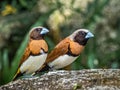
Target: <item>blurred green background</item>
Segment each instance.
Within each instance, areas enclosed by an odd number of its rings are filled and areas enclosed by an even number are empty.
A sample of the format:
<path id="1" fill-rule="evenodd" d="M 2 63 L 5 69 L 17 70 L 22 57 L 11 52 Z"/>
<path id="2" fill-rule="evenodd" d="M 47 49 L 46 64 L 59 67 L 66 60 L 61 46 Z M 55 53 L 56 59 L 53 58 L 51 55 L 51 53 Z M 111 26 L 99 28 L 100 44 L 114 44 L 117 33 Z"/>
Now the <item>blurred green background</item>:
<path id="1" fill-rule="evenodd" d="M 13 77 L 15 73 L 19 63 L 19 61 L 22 56 L 27 43 L 28 37 L 28 33 L 31 28 L 37 26 L 43 26 L 49 29 L 51 31 L 50 32 L 45 38 L 49 46 L 49 51 L 51 51 L 56 44 L 61 40 L 79 28 L 84 28 L 88 29 L 92 32 L 94 33 L 95 37 L 88 42 L 84 51 L 80 56 L 71 66 L 71 68 L 75 70 L 83 69 L 104 68 L 102 69 L 111 68 L 120 68 L 120 36 L 119 38 L 120 32 L 120 1 L 118 0 L 0 0 L 0 85 L 2 85 L 9 82 Z"/>

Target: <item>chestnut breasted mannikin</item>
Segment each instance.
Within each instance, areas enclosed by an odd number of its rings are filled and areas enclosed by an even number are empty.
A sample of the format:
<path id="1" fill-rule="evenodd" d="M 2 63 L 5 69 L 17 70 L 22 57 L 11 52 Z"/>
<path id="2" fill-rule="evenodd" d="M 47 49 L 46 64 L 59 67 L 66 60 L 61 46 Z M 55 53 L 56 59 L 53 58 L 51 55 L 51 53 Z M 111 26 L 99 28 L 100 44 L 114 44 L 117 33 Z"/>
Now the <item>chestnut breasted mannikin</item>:
<path id="1" fill-rule="evenodd" d="M 35 27 L 30 30 L 29 35 L 29 39 L 28 44 L 22 57 L 20 61 L 20 62 L 16 75 L 15 75 L 13 80 L 15 80 L 19 77 L 25 74 L 32 74 L 40 68 L 44 63 L 47 57 L 48 50 L 48 46 L 45 40 L 44 39 L 45 34 L 46 34 L 50 31 L 47 29 L 43 27 L 39 26 L 37 27 Z"/>
<path id="2" fill-rule="evenodd" d="M 95 36 L 88 30 L 86 29 L 78 29 L 69 36 L 64 39 L 58 43 L 54 49 L 49 53 L 47 58 L 45 62 L 41 68 L 35 73 L 38 73 L 44 71 L 46 71 L 50 69 L 60 69 L 65 67 L 69 65 L 75 61 L 77 59 L 84 49 L 84 48 L 87 43 L 87 41 L 91 38 Z"/>

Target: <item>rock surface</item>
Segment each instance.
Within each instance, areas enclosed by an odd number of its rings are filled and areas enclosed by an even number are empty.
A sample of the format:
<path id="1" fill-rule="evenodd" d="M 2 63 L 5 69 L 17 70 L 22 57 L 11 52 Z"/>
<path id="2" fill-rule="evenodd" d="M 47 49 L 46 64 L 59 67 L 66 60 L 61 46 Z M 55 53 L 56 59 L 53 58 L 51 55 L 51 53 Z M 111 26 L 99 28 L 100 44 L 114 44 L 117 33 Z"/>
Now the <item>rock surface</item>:
<path id="1" fill-rule="evenodd" d="M 118 69 L 90 69 L 92 70 L 88 70 L 70 71 L 52 71 L 44 74 L 39 77 L 30 78 L 22 79 L 17 80 L 9 83 L 5 85 L 0 87 L 0 90 L 119 90 L 120 88 L 120 70 Z"/>

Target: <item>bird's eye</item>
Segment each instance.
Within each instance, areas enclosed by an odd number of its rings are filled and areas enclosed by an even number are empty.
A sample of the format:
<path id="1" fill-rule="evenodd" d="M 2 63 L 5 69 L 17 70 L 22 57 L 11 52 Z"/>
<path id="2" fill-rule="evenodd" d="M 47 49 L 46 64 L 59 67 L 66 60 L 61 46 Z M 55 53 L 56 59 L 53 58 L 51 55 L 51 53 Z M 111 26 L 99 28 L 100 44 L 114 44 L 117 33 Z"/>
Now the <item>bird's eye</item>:
<path id="1" fill-rule="evenodd" d="M 84 32 L 80 32 L 82 33 L 80 34 L 84 36 L 86 34 Z"/>
<path id="2" fill-rule="evenodd" d="M 40 28 L 37 28 L 36 30 L 37 32 L 40 31 Z"/>

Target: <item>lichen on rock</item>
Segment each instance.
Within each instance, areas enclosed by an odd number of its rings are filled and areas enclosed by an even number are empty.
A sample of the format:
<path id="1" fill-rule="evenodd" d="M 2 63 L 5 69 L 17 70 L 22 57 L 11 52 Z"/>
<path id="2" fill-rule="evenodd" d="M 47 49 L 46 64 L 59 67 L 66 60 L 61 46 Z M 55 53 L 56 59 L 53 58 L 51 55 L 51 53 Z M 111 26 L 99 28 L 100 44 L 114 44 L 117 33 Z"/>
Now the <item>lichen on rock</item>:
<path id="1" fill-rule="evenodd" d="M 86 70 L 70 71 L 59 70 L 57 71 L 51 71 L 42 75 L 39 77 L 35 77 L 31 78 L 21 79 L 14 81 L 11 82 L 6 85 L 0 87 L 0 90 L 32 90 L 84 90 L 82 89 L 89 90 L 107 90 L 116 90 L 120 89 L 120 70 L 118 69 L 94 69 L 88 70 L 84 69 Z"/>

